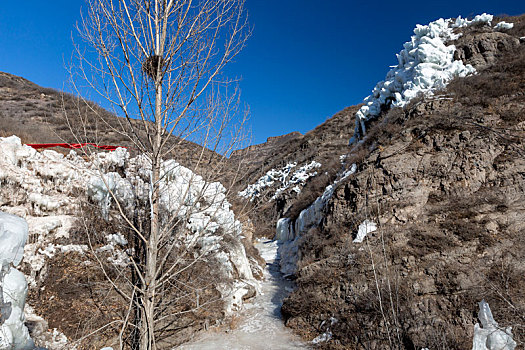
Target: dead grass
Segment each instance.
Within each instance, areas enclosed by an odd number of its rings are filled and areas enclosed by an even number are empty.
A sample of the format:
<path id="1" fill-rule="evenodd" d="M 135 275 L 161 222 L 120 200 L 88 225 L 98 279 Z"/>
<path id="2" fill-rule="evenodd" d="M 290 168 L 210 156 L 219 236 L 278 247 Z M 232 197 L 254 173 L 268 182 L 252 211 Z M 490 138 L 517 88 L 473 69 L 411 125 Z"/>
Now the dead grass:
<path id="1" fill-rule="evenodd" d="M 493 104 L 495 99 L 504 96 L 514 96 L 517 92 L 525 90 L 525 48 L 522 44 L 517 50 L 505 55 L 494 65 L 479 74 L 474 75 L 464 78 L 458 78 L 454 80 L 448 85 L 447 90 L 455 96 L 455 99 L 468 106 L 480 106 L 483 108 L 487 108 Z"/>

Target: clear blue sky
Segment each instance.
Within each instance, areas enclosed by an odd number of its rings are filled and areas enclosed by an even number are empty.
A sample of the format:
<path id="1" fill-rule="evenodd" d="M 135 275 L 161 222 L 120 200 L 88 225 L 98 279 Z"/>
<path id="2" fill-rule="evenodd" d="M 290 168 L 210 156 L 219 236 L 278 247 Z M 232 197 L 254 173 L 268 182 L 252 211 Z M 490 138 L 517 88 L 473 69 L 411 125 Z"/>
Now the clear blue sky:
<path id="1" fill-rule="evenodd" d="M 514 15 L 525 13 L 525 2 L 516 0 L 409 1 L 293 0 L 245 0 L 254 30 L 246 48 L 227 70 L 227 76 L 243 78 L 240 83 L 243 101 L 251 106 L 252 143 L 264 142 L 267 137 L 285 134 L 294 131 L 307 132 L 344 107 L 358 103 L 369 94 L 376 82 L 383 79 L 390 65 L 396 64 L 395 54 L 402 48 L 402 44 L 409 39 L 415 24 L 425 24 L 437 18 L 475 15 L 483 12 Z M 0 5 L 0 70 L 24 77 L 42 86 L 62 89 L 68 77 L 63 63 L 68 61 L 72 51 L 71 36 L 75 22 L 79 19 L 81 0 L 3 0 Z"/>

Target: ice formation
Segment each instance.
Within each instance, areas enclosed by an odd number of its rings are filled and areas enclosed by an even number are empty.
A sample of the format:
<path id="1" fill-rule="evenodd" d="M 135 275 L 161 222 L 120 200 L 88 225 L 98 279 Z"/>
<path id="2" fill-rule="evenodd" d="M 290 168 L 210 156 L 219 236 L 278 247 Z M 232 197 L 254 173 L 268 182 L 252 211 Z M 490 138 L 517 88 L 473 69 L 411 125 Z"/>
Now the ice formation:
<path id="1" fill-rule="evenodd" d="M 460 35 L 454 33 L 454 29 L 481 23 L 490 24 L 494 16 L 485 14 L 475 16 L 471 21 L 460 17 L 454 20 L 441 18 L 426 25 L 416 25 L 412 39 L 405 43 L 403 49 L 397 55 L 398 64 L 387 73 L 385 80 L 378 83 L 373 90 L 371 95 L 364 99 L 364 104 L 356 114 L 356 122 L 354 135 L 350 141 L 350 145 L 355 142 L 366 133 L 365 122 L 370 119 L 379 116 L 382 110 L 395 106 L 402 107 L 419 94 L 430 95 L 437 89 L 443 88 L 455 77 L 462 77 L 476 72 L 475 68 L 468 64 L 464 65 L 460 60 L 455 61 L 453 56 L 455 51 L 455 45 L 446 45 L 449 41 L 457 39 Z M 499 29 L 508 26 L 502 22 L 495 26 Z"/>
<path id="2" fill-rule="evenodd" d="M 189 169 L 172 160 L 165 160 L 161 167 L 160 194 L 161 211 L 172 220 L 176 218 L 185 224 L 187 230 L 177 238 L 187 249 L 196 248 L 200 251 L 195 254 L 209 260 L 214 260 L 223 275 L 223 279 L 233 283 L 224 283 L 217 286 L 225 302 L 225 310 L 228 314 L 242 306 L 243 296 L 257 286 L 242 242 L 242 225 L 235 217 L 226 198 L 226 189 L 218 182 L 209 183 Z M 112 201 L 117 200 L 127 209 L 132 209 L 137 200 L 147 200 L 149 193 L 148 183 L 151 164 L 147 157 L 142 156 L 125 161 L 125 177 L 121 177 L 117 172 L 106 173 L 103 177 L 95 176 L 90 179 L 88 195 L 100 205 L 106 216 Z M 125 264 L 125 256 L 115 256 L 112 261 L 116 264 Z"/>
<path id="3" fill-rule="evenodd" d="M 361 243 L 367 235 L 369 233 L 376 231 L 377 227 L 376 223 L 373 222 L 368 220 L 365 220 L 359 225 L 358 230 L 356 237 L 353 241 L 355 243 Z"/>
<path id="4" fill-rule="evenodd" d="M 25 217 L 29 225 L 29 242 L 25 247 L 23 264 L 29 272 L 27 277 L 30 287 L 37 288 L 45 276 L 50 259 L 59 254 L 81 254 L 88 250 L 88 246 L 57 243 L 58 239 L 67 239 L 71 228 L 78 216 L 77 205 L 89 194 L 92 200 L 98 202 L 106 217 L 115 201 L 106 187 L 107 184 L 125 210 L 132 209 L 138 200 L 147 200 L 149 193 L 148 180 L 151 167 L 148 158 L 142 155 L 132 158 L 126 150 L 122 149 L 109 153 L 98 153 L 84 159 L 74 151 L 64 155 L 51 150 L 40 152 L 22 144 L 18 136 L 0 138 L 0 210 Z M 187 219 L 186 224 L 188 234 L 179 242 L 199 249 L 199 255 L 211 262 L 223 273 L 225 282 L 219 288 L 225 300 L 225 311 L 230 312 L 242 305 L 242 296 L 256 286 L 242 241 L 242 228 L 226 199 L 226 189 L 219 183 L 210 183 L 172 160 L 166 160 L 163 165 L 161 186 L 164 194 L 161 200 L 161 207 L 167 212 L 175 212 Z M 111 263 L 121 266 L 128 264 L 127 249 L 124 237 L 115 232 L 106 239 L 107 245 L 95 249 L 102 249 Z"/>
<path id="5" fill-rule="evenodd" d="M 25 320 L 24 311 L 25 300 L 27 295 L 27 283 L 23 274 L 15 268 L 19 265 L 23 257 L 24 247 L 28 237 L 28 226 L 25 220 L 16 216 L 0 212 L 0 349 L 27 350 L 34 349 L 35 346 L 24 323 Z"/>
<path id="6" fill-rule="evenodd" d="M 479 308 L 478 317 L 481 323 L 481 327 L 478 323 L 474 326 L 473 350 L 514 350 L 517 344 L 512 337 L 511 327 L 507 327 L 506 329 L 501 328 L 494 319 L 488 303 L 483 299 L 479 304 Z"/>
<path id="7" fill-rule="evenodd" d="M 339 183 L 343 181 L 355 172 L 357 168 L 354 163 L 350 169 L 343 173 L 340 178 L 326 188 L 321 196 L 316 199 L 312 204 L 301 212 L 295 222 L 288 218 L 282 218 L 278 220 L 276 230 L 276 239 L 280 242 L 279 253 L 281 258 L 280 262 L 281 268 L 281 272 L 286 275 L 290 275 L 295 273 L 297 268 L 296 263 L 300 257 L 299 254 L 299 240 L 301 236 L 313 227 L 318 226 L 324 216 L 324 209 L 326 204 L 332 196 Z"/>
<path id="8" fill-rule="evenodd" d="M 207 182 L 200 176 L 173 160 L 165 160 L 161 167 L 160 194 L 160 208 L 164 217 L 183 223 L 187 230 L 179 230 L 184 233 L 173 237 L 189 249 L 198 249 L 196 256 L 215 261 L 216 266 L 220 266 L 223 280 L 234 282 L 217 284 L 217 288 L 222 295 L 225 303 L 225 310 L 228 314 L 242 306 L 243 296 L 257 287 L 242 241 L 242 225 L 235 217 L 226 198 L 226 189 L 218 182 Z M 93 176 L 88 185 L 88 196 L 100 206 L 106 219 L 113 202 L 118 201 L 125 210 L 132 210 L 138 201 L 147 201 L 149 194 L 148 180 L 151 164 L 146 156 L 128 159 L 125 163 L 125 178 L 116 172 L 110 172 L 100 176 Z M 112 263 L 119 265 L 126 264 L 126 255 L 110 257 Z M 117 244 L 111 243 L 99 249 L 118 252 Z"/>
<path id="9" fill-rule="evenodd" d="M 315 169 L 321 167 L 321 164 L 315 161 L 313 161 L 302 166 L 293 172 L 291 171 L 297 167 L 297 162 L 289 163 L 279 170 L 273 169 L 269 170 L 265 175 L 258 179 L 256 183 L 250 185 L 244 190 L 239 192 L 239 196 L 252 200 L 259 197 L 267 191 L 275 184 L 280 186 L 273 194 L 271 200 L 275 200 L 282 192 L 291 187 L 294 192 L 299 193 L 302 187 L 310 177 L 317 175 Z"/>
<path id="10" fill-rule="evenodd" d="M 325 332 L 321 334 L 312 340 L 312 344 L 319 344 L 331 340 L 332 336 L 331 327 L 339 321 L 335 317 L 330 317 L 329 319 L 322 322 L 319 328 L 322 328 L 320 329 L 326 328 Z"/>
<path id="11" fill-rule="evenodd" d="M 512 23 L 508 23 L 504 21 L 500 22 L 493 28 L 496 30 L 508 30 L 513 28 L 514 26 L 514 24 Z"/>

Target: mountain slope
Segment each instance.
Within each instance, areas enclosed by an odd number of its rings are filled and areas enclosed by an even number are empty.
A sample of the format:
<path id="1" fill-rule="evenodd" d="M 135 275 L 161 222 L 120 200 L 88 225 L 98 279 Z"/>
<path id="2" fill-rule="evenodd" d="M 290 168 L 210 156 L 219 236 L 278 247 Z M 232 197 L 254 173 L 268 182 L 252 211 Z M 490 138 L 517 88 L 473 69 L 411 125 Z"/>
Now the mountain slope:
<path id="1" fill-rule="evenodd" d="M 6 137 L 13 135 L 19 136 L 23 143 L 67 143 L 86 142 L 127 147 L 132 154 L 137 154 L 138 148 L 121 131 L 130 131 L 129 126 L 125 120 L 91 102 L 87 102 L 70 94 L 61 92 L 54 89 L 41 87 L 23 78 L 8 73 L 0 72 L 0 136 Z M 178 160 L 187 167 L 194 168 L 197 164 L 208 163 L 199 158 L 201 151 L 206 159 L 221 160 L 221 156 L 210 150 L 192 142 L 178 139 L 174 137 L 167 146 L 175 146 L 172 154 L 176 155 Z M 146 142 L 147 138 L 141 121 L 132 121 L 141 141 Z M 84 122 L 89 128 L 84 129 Z"/>
<path id="2" fill-rule="evenodd" d="M 297 288 L 285 302 L 282 309 L 287 324 L 308 339 L 315 339 L 318 346 L 332 349 L 440 348 L 471 349 L 478 302 L 485 298 L 492 306 L 495 318 L 502 327 L 513 326 L 514 340 L 521 346 L 525 338 L 525 329 L 521 326 L 525 311 L 522 276 L 524 272 L 525 190 L 525 16 L 503 19 L 514 24 L 514 28 L 502 32 L 485 23 L 461 29 L 462 35 L 456 42 L 455 57 L 476 68 L 477 75 L 455 80 L 445 89 L 429 97 L 417 97 L 403 107 L 382 111 L 380 115 L 366 122 L 367 135 L 350 149 L 342 143 L 323 148 L 325 140 L 298 138 L 281 146 L 258 172 L 253 171 L 252 184 L 272 166 L 275 170 L 290 162 L 318 161 L 324 165 L 317 176 L 308 179 L 298 195 L 287 191 L 276 200 L 271 199 L 280 183 L 269 185 L 267 192 L 254 199 L 254 221 L 266 225 L 265 235 L 279 218 L 289 218 L 290 227 L 303 225 L 310 212 L 304 211 L 332 183 L 331 194 L 317 211 L 321 216 L 294 238 L 295 259 Z M 328 143 L 353 128 L 353 118 L 358 106 L 342 111 L 342 119 L 333 118 L 337 125 L 323 125 L 332 132 Z M 355 173 L 333 183 L 351 164 L 356 164 Z M 330 167 L 320 157 L 332 158 L 332 176 L 323 175 Z M 339 155 L 346 155 L 340 165 Z M 368 231 L 359 228 L 370 225 Z"/>

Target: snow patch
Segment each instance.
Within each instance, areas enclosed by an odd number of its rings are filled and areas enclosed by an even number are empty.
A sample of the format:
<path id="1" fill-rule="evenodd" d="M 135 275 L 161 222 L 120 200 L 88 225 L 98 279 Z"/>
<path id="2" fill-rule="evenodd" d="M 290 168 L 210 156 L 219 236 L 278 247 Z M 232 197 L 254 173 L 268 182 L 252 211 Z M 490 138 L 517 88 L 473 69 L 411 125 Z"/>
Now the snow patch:
<path id="1" fill-rule="evenodd" d="M 77 349 L 77 346 L 68 344 L 68 340 L 66 336 L 55 328 L 51 330 L 47 322 L 42 317 L 38 316 L 33 308 L 26 304 L 24 312 L 26 316 L 26 324 L 30 324 L 31 333 L 36 342 L 42 347 L 36 349 L 67 349 Z"/>
<path id="2" fill-rule="evenodd" d="M 326 331 L 312 340 L 312 344 L 317 344 L 328 341 L 332 338 L 332 334 L 331 327 L 339 321 L 335 317 L 330 317 L 327 322 L 326 320 L 321 323 L 320 327 L 321 329 L 326 328 Z"/>
<path id="3" fill-rule="evenodd" d="M 364 220 L 359 226 L 358 231 L 356 237 L 353 241 L 353 243 L 361 243 L 367 235 L 369 233 L 373 232 L 377 230 L 377 224 L 373 222 L 368 220 Z"/>
<path id="4" fill-rule="evenodd" d="M 504 21 L 501 22 L 499 22 L 495 27 L 494 25 L 494 29 L 500 31 L 512 29 L 514 26 L 514 24 L 512 23 L 508 23 Z"/>
<path id="5" fill-rule="evenodd" d="M 292 169 L 297 167 L 297 162 L 289 163 L 284 167 L 278 170 L 274 169 L 269 170 L 265 175 L 258 179 L 256 183 L 250 185 L 244 190 L 239 192 L 239 196 L 245 198 L 250 199 L 252 201 L 260 196 L 270 190 L 267 188 L 271 187 L 275 184 L 279 185 L 280 187 L 276 189 L 270 200 L 274 200 L 283 192 L 291 187 L 294 192 L 299 193 L 302 187 L 309 178 L 317 175 L 315 169 L 321 167 L 321 164 L 315 161 L 313 161 L 302 166 L 292 173 Z"/>

